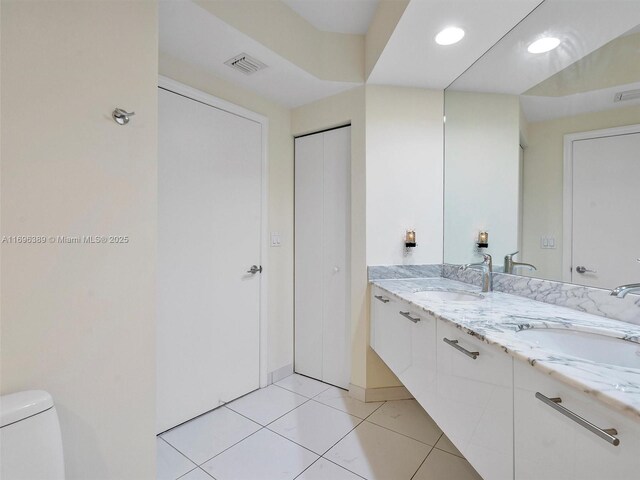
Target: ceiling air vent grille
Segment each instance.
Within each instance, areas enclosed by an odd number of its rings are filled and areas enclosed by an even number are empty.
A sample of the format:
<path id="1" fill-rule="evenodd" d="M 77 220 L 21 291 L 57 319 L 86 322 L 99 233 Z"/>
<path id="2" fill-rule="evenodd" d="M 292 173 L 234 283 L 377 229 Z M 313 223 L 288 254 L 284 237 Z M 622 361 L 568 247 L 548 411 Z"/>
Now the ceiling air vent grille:
<path id="1" fill-rule="evenodd" d="M 614 102 L 626 101 L 640 99 L 640 89 L 633 89 L 635 90 L 630 90 L 616 93 L 614 98 Z"/>
<path id="2" fill-rule="evenodd" d="M 246 75 L 250 75 L 254 73 L 267 67 L 268 66 L 254 58 L 250 56 L 245 53 L 242 53 L 224 62 L 227 65 L 237 70 Z"/>

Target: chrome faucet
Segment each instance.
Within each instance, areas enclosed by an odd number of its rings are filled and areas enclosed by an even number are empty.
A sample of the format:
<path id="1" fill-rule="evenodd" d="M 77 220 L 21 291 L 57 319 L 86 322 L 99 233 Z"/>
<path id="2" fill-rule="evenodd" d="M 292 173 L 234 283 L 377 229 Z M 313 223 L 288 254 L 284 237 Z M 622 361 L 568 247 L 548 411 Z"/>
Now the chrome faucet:
<path id="1" fill-rule="evenodd" d="M 619 298 L 623 298 L 629 293 L 635 292 L 640 293 L 640 282 L 635 284 L 628 284 L 619 286 L 611 291 L 610 295 L 615 296 Z"/>
<path id="2" fill-rule="evenodd" d="M 519 251 L 513 252 L 515 253 L 507 254 L 504 258 L 504 273 L 513 274 L 514 268 L 527 268 L 530 270 L 537 270 L 535 266 L 531 264 L 525 263 L 517 262 L 513 260 L 513 256 L 519 253 Z"/>
<path id="3" fill-rule="evenodd" d="M 492 256 L 488 254 L 483 254 L 483 262 L 466 264 L 460 266 L 460 270 L 466 270 L 469 268 L 477 267 L 481 267 L 483 272 L 482 283 L 482 292 L 484 293 L 493 291 L 493 279 L 492 275 L 493 271 Z"/>

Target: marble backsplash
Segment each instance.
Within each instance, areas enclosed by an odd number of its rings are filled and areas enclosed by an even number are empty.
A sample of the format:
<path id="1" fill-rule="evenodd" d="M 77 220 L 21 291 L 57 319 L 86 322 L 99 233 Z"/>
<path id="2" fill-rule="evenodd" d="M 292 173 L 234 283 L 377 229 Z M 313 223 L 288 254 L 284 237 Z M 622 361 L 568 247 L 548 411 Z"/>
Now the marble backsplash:
<path id="1" fill-rule="evenodd" d="M 416 278 L 438 277 L 442 277 L 442 264 L 427 264 L 425 265 L 400 265 L 378 266 L 368 266 L 368 280 L 391 279 Z"/>
<path id="2" fill-rule="evenodd" d="M 611 296 L 609 290 L 602 289 L 540 279 L 494 272 L 493 277 L 493 286 L 495 291 L 516 295 L 547 303 L 565 307 L 583 312 L 640 325 L 640 296 L 631 294 L 622 299 Z M 479 269 L 471 268 L 462 271 L 458 265 L 444 264 L 445 265 L 410 265 L 372 266 L 368 267 L 368 280 L 438 277 L 442 277 L 478 286 L 482 285 L 482 274 Z"/>

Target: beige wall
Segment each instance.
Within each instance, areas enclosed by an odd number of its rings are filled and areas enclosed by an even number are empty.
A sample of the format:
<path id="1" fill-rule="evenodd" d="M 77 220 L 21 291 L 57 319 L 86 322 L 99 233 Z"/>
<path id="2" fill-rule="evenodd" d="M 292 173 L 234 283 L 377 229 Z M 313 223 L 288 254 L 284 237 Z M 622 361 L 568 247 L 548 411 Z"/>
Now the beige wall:
<path id="1" fill-rule="evenodd" d="M 485 228 L 489 233 L 489 247 L 486 251 L 494 256 L 494 262 L 499 266 L 505 254 L 518 250 L 519 148 L 520 112 L 518 96 L 512 95 L 472 93 L 447 91 L 445 101 L 446 120 L 445 135 L 445 215 L 444 219 L 445 239 L 444 260 L 448 263 L 465 263 L 482 260 L 476 252 L 475 242 L 479 231 Z"/>
<path id="2" fill-rule="evenodd" d="M 268 156 L 269 166 L 269 210 L 268 227 L 270 232 L 277 232 L 281 234 L 282 246 L 278 248 L 270 248 L 268 262 L 268 310 L 269 320 L 268 343 L 268 373 L 293 363 L 293 139 L 290 126 L 290 111 L 251 92 L 221 79 L 206 71 L 161 54 L 158 68 L 161 74 L 212 95 L 266 116 L 269 121 Z"/>
<path id="3" fill-rule="evenodd" d="M 443 90 L 382 86 L 366 86 L 366 175 L 367 197 L 367 264 L 372 265 L 442 263 L 443 214 Z M 405 256 L 404 235 L 407 228 L 415 229 L 419 245 Z"/>
<path id="4" fill-rule="evenodd" d="M 5 393 L 28 389 L 45 389 L 54 396 L 61 422 L 68 479 L 155 479 L 155 312 L 157 104 L 157 15 L 155 2 L 2 1 L 1 58 L 2 77 L 1 200 L 2 235 L 126 235 L 131 240 L 126 244 L 2 244 L 1 390 Z M 128 126 L 117 126 L 109 116 L 116 105 L 137 112 Z"/>
<path id="5" fill-rule="evenodd" d="M 368 78 L 382 53 L 409 3 L 409 0 L 381 0 L 379 4 L 374 17 L 365 36 L 365 77 Z"/>
<path id="6" fill-rule="evenodd" d="M 531 275 L 543 278 L 562 281 L 563 180 L 564 134 L 589 131 L 640 123 L 640 107 L 630 107 L 585 114 L 529 124 L 528 131 L 528 145 L 525 151 L 524 174 L 523 248 L 522 257 L 526 262 L 533 263 L 539 269 Z M 543 235 L 554 236 L 556 240 L 556 249 L 540 249 L 540 239 Z"/>

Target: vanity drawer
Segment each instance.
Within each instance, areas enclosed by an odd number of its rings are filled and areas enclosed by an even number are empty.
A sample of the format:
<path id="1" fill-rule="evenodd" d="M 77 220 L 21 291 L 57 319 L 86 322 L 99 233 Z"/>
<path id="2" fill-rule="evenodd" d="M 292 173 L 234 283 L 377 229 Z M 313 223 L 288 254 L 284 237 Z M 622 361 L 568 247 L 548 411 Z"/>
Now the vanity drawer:
<path id="1" fill-rule="evenodd" d="M 632 480 L 640 477 L 640 421 L 635 421 L 602 404 L 590 396 L 556 380 L 525 363 L 516 361 L 514 365 L 515 390 L 514 395 L 515 463 L 515 479 L 520 480 Z M 616 446 L 591 431 L 572 414 L 577 415 L 599 429 L 616 429 L 614 436 L 620 443 Z M 560 403 L 545 400 L 561 398 Z"/>
<path id="2" fill-rule="evenodd" d="M 436 404 L 432 414 L 437 423 L 485 480 L 505 480 L 513 478 L 513 359 L 500 350 L 477 339 L 448 323 L 438 320 L 437 325 L 437 385 Z"/>
<path id="3" fill-rule="evenodd" d="M 373 288 L 371 300 L 372 304 L 371 315 L 372 322 L 371 337 L 371 346 L 392 371 L 400 378 L 404 372 L 411 364 L 411 325 L 421 320 L 417 314 L 410 309 L 408 303 L 394 299 L 379 288 Z"/>

